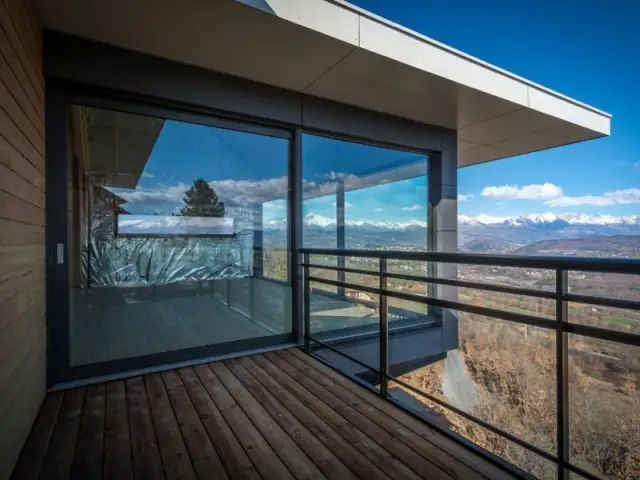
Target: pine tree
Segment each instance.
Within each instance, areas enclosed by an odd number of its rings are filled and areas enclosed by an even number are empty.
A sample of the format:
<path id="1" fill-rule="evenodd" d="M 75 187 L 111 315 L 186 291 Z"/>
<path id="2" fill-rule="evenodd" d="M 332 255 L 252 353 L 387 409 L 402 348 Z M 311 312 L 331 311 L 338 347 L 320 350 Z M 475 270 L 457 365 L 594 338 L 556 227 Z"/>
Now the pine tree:
<path id="1" fill-rule="evenodd" d="M 218 196 L 215 192 L 204 179 L 201 178 L 194 181 L 193 185 L 185 193 L 184 201 L 185 205 L 180 211 L 180 215 L 187 216 L 212 217 L 224 217 L 225 210 L 224 203 L 219 200 Z"/>

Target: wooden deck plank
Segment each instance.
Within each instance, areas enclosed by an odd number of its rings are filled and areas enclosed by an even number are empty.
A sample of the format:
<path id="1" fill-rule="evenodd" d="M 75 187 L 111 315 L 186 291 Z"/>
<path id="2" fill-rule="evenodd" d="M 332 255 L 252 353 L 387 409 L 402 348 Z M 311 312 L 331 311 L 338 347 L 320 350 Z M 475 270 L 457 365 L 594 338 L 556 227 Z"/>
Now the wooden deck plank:
<path id="1" fill-rule="evenodd" d="M 229 478 L 217 453 L 207 434 L 178 374 L 174 370 L 162 373 L 162 378 L 174 411 L 185 442 L 190 454 L 196 474 L 201 479 L 209 478 L 224 479 Z"/>
<path id="2" fill-rule="evenodd" d="M 360 430 L 347 419 L 337 413 L 319 397 L 309 390 L 297 379 L 290 375 L 276 363 L 280 361 L 279 357 L 275 357 L 273 363 L 270 357 L 266 354 L 256 358 L 256 362 L 271 374 L 277 377 L 279 383 L 287 388 L 317 414 L 321 417 L 349 443 L 361 452 L 372 462 L 392 478 L 407 478 L 416 479 L 420 477 Z"/>
<path id="3" fill-rule="evenodd" d="M 249 360 L 246 356 L 244 359 L 225 362 L 234 374 L 259 402 L 301 448 L 316 464 L 328 478 L 339 480 L 357 479 L 357 477 L 320 439 L 301 422 L 297 419 L 292 410 L 286 406 L 291 403 L 283 398 L 287 393 L 282 386 L 273 394 L 257 380 L 261 374 L 267 375 L 255 364 L 250 364 L 242 360 Z M 252 370 L 256 374 L 256 378 L 251 374 Z M 312 413 L 307 411 L 308 416 Z"/>
<path id="4" fill-rule="evenodd" d="M 478 456 L 356 383 L 296 349 L 291 349 L 138 377 L 49 394 L 26 443 L 12 478 L 21 480 L 38 478 L 121 479 L 259 479 L 328 478 L 335 480 L 387 480 L 391 478 L 490 479 L 508 480 L 514 478 L 510 473 Z"/>
<path id="5" fill-rule="evenodd" d="M 394 457 L 402 459 L 402 463 L 408 467 L 417 475 L 422 478 L 431 478 L 436 475 L 440 478 L 453 478 L 435 465 L 379 426 L 378 419 L 368 418 L 342 399 L 288 362 L 283 352 L 273 352 L 269 358 L 305 387 L 333 409 L 336 413 L 347 419 L 367 436 L 377 443 Z"/>
<path id="6" fill-rule="evenodd" d="M 210 439 L 214 445 L 221 459 L 230 478 L 234 479 L 261 480 L 260 475 L 240 443 L 192 368 L 178 369 L 178 373 Z"/>
<path id="7" fill-rule="evenodd" d="M 54 392 L 47 396 L 35 421 L 34 426 L 24 446 L 17 464 L 14 470 L 12 478 L 16 480 L 36 480 L 40 473 L 54 430 L 64 396 L 63 392 Z"/>
<path id="8" fill-rule="evenodd" d="M 131 447 L 133 462 L 134 479 L 161 479 L 165 478 L 149 405 L 143 377 L 135 377 L 126 380 L 126 388 L 129 417 L 129 424 L 131 440 Z"/>
<path id="9" fill-rule="evenodd" d="M 417 475 L 423 478 L 430 478 L 436 475 L 442 478 L 454 478 L 439 468 L 426 458 L 392 435 L 390 431 L 383 428 L 379 425 L 379 419 L 368 418 L 347 402 L 306 374 L 288 361 L 291 355 L 286 352 L 273 352 L 271 359 L 278 358 L 277 365 L 283 369 L 291 376 L 333 409 L 337 413 L 349 421 L 393 456 L 402 459 L 402 463 L 413 470 Z"/>
<path id="10" fill-rule="evenodd" d="M 424 439 L 367 402 L 362 402 L 362 399 L 323 373 L 317 370 L 290 351 L 280 352 L 282 357 L 310 378 L 314 380 L 329 391 L 350 405 L 368 419 L 376 419 L 376 424 L 402 442 L 424 458 L 428 460 L 440 470 L 447 473 L 453 478 L 476 479 L 484 477 L 477 472 L 459 462 L 453 457 L 432 444 L 425 443 Z"/>
<path id="11" fill-rule="evenodd" d="M 294 478 L 264 438 L 245 414 L 209 367 L 205 365 L 195 367 L 195 370 L 206 389 L 247 453 L 252 460 L 256 468 L 264 478 L 294 479 Z"/>
<path id="12" fill-rule="evenodd" d="M 145 376 L 145 383 L 152 416 L 165 474 L 166 480 L 183 479 L 195 479 L 196 477 L 194 469 L 171 405 L 170 401 L 160 374 L 154 374 Z"/>
<path id="13" fill-rule="evenodd" d="M 360 478 L 382 480 L 391 478 L 381 470 L 374 458 L 379 452 L 375 442 L 371 451 L 366 451 L 367 445 L 358 443 L 357 432 L 352 432 L 345 436 L 341 429 L 343 425 L 332 423 L 323 416 L 323 410 L 329 408 L 321 402 L 274 365 L 261 356 L 244 357 L 241 361 L 249 367 L 259 381 L 283 402 L 299 420 L 303 421 L 307 427 L 312 432 L 340 458 Z M 346 432 L 353 427 L 346 422 Z M 385 452 L 380 451 L 384 457 Z"/>
<path id="14" fill-rule="evenodd" d="M 289 352 L 327 377 L 346 388 L 360 399 L 365 401 L 394 420 L 399 424 L 409 429 L 431 444 L 435 445 L 448 455 L 489 479 L 506 480 L 513 478 L 510 474 L 488 462 L 472 452 L 462 447 L 452 440 L 441 434 L 425 423 L 407 414 L 400 409 L 375 395 L 363 387 L 306 354 L 297 349 L 290 349 Z M 377 417 L 378 413 L 371 413 Z"/>
<path id="15" fill-rule="evenodd" d="M 107 383 L 106 390 L 106 402 L 103 469 L 103 479 L 108 480 L 129 480 L 133 478 L 133 471 L 131 449 L 126 392 L 124 380 Z"/>
<path id="16" fill-rule="evenodd" d="M 69 478 L 75 453 L 77 437 L 84 400 L 85 392 L 84 388 L 70 390 L 65 392 L 53 435 L 42 467 L 40 478 L 44 480 L 51 479 Z"/>
<path id="17" fill-rule="evenodd" d="M 280 459 L 288 468 L 296 479 L 322 479 L 326 478 L 304 452 L 291 438 L 274 419 L 251 394 L 223 362 L 217 362 L 209 365 L 213 371 L 240 407 L 276 453 Z"/>
<path id="18" fill-rule="evenodd" d="M 89 478 L 98 480 L 102 478 L 102 468 L 105 410 L 105 383 L 87 387 L 85 402 L 81 418 L 77 441 L 77 447 L 72 472 L 72 479 L 84 480 Z"/>

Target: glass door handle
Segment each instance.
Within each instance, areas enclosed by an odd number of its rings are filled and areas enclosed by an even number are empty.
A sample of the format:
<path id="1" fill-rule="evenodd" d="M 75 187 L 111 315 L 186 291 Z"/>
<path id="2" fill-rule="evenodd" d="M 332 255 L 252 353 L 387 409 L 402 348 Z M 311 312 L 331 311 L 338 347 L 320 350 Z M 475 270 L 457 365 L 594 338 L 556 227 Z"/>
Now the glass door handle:
<path id="1" fill-rule="evenodd" d="M 56 254 L 56 264 L 61 265 L 65 264 L 64 263 L 64 244 L 62 243 L 57 243 Z"/>

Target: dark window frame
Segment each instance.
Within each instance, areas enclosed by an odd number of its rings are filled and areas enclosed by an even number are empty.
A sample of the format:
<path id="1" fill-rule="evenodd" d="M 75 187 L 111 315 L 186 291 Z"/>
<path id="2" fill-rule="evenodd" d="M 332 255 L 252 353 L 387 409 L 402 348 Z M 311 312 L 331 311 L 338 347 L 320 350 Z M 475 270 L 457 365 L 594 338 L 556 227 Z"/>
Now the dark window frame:
<path id="1" fill-rule="evenodd" d="M 439 167 L 442 150 L 423 149 L 357 136 L 260 118 L 189 104 L 52 78 L 46 78 L 46 131 L 47 165 L 46 182 L 47 188 L 46 237 L 47 315 L 47 388 L 67 382 L 92 379 L 104 375 L 124 376 L 139 369 L 163 369 L 172 364 L 230 354 L 229 350 L 222 344 L 166 352 L 87 365 L 70 366 L 70 305 L 68 292 L 69 280 L 68 256 L 69 250 L 67 176 L 72 154 L 69 142 L 69 106 L 76 105 L 113 110 L 125 113 L 154 117 L 281 138 L 289 141 L 288 175 L 289 185 L 287 204 L 289 227 L 287 238 L 288 266 L 288 283 L 292 290 L 291 313 L 292 333 L 242 341 L 233 347 L 237 353 L 258 348 L 268 348 L 292 343 L 303 345 L 302 271 L 300 250 L 302 246 L 302 134 L 309 134 L 354 143 L 427 156 L 427 173 L 429 197 L 440 190 L 439 178 L 431 173 Z M 434 220 L 434 202 L 427 198 L 427 217 L 428 227 L 427 250 L 436 250 Z M 64 264 L 58 264 L 58 253 L 62 249 Z"/>

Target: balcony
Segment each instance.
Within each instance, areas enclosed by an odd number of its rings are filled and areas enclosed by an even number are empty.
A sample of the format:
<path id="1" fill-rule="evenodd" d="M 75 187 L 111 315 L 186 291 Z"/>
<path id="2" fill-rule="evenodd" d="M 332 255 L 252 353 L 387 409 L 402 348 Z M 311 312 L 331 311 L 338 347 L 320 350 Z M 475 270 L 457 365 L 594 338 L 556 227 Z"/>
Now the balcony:
<path id="1" fill-rule="evenodd" d="M 279 349 L 209 363 L 50 393 L 46 398 L 12 478 L 220 478 L 585 478 L 635 478 L 638 472 L 637 422 L 640 331 L 640 301 L 574 293 L 588 274 L 629 276 L 640 274 L 640 261 L 498 256 L 412 252 L 302 249 L 304 324 L 304 348 Z M 485 267 L 486 281 L 480 282 L 460 267 L 455 278 L 395 272 L 393 262 L 416 263 L 428 273 L 435 263 Z M 629 321 L 593 325 L 586 322 L 574 305 L 602 309 L 625 309 Z M 529 287 L 508 285 L 499 269 L 522 269 L 538 280 Z M 506 369 L 507 381 L 476 361 L 482 350 L 496 362 L 514 355 Z M 543 306 L 514 308 L 508 297 L 539 299 Z M 393 280 L 422 284 L 425 294 L 403 292 Z M 502 305 L 486 306 L 496 298 L 479 302 L 473 291 L 501 295 Z M 342 266 L 353 259 L 369 259 L 368 269 Z M 320 265 L 315 258 L 337 256 L 341 262 Z M 602 463 L 591 463 L 595 452 L 601 455 Z M 337 281 L 320 272 L 324 272 L 337 272 Z M 235 303 L 212 296 L 230 308 Z M 614 428 L 601 422 L 604 413 Z M 403 299 L 403 307 L 389 304 Z M 609 405 L 595 404 L 606 397 Z M 350 292 L 367 292 L 367 298 Z M 540 429 L 527 431 L 535 423 Z"/>
<path id="2" fill-rule="evenodd" d="M 638 441 L 640 406 L 640 303 L 634 297 L 640 271 L 639 260 L 492 256 L 464 254 L 322 249 L 304 249 L 305 349 L 315 358 L 336 369 L 400 407 L 420 417 L 438 429 L 476 444 L 484 457 L 491 452 L 537 478 L 638 478 L 640 467 Z M 378 300 L 374 324 L 367 329 L 320 329 L 314 305 L 318 292 L 327 287 L 365 292 Z M 394 312 L 400 300 L 404 308 L 422 312 L 418 330 L 407 330 L 406 320 L 399 320 Z M 329 257 L 339 257 L 339 262 L 317 261 Z M 432 275 L 436 269 L 449 275 Z"/>
<path id="3" fill-rule="evenodd" d="M 14 479 L 41 478 L 154 478 L 249 478 L 254 479 L 331 478 L 335 479 L 442 478 L 476 479 L 487 478 L 515 478 L 490 462 L 479 458 L 472 452 L 297 349 L 290 349 L 104 383 L 49 394 L 44 404 L 13 475 Z"/>

